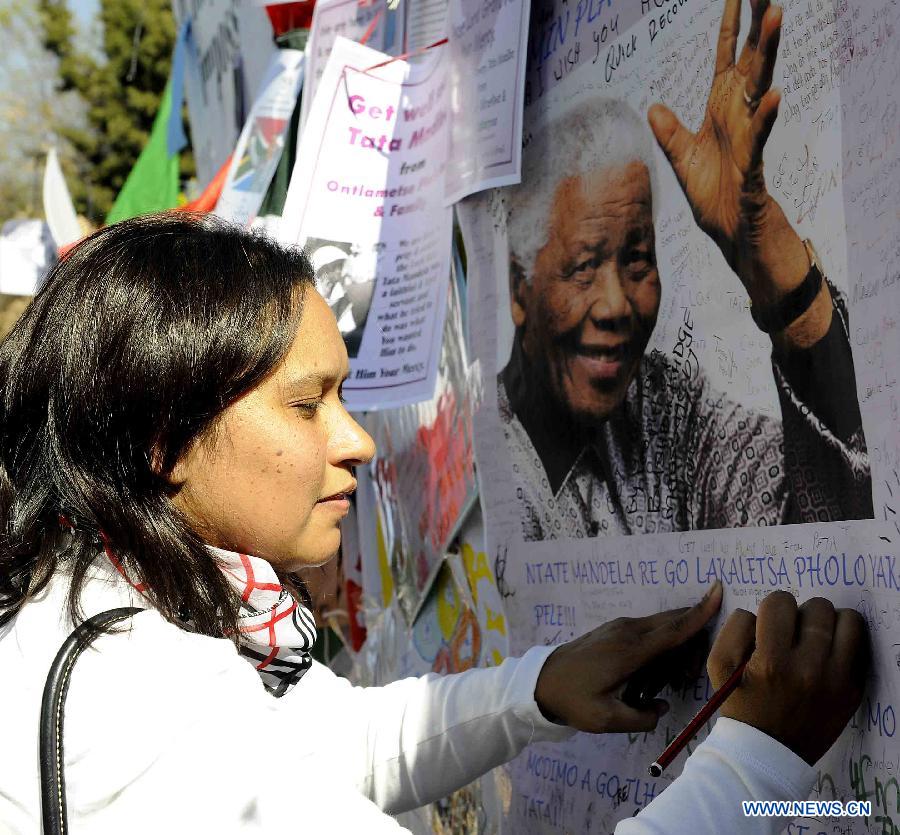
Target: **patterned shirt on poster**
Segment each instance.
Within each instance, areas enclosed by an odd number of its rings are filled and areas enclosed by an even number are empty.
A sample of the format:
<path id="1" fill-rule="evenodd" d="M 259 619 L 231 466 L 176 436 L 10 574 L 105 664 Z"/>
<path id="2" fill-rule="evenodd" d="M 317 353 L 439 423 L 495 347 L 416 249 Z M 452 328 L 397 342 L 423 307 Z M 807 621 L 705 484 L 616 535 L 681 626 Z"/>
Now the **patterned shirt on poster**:
<path id="1" fill-rule="evenodd" d="M 772 365 L 782 413 L 782 421 L 744 408 L 712 389 L 698 365 L 679 364 L 655 350 L 644 356 L 622 404 L 575 457 L 560 486 L 554 489 L 538 451 L 511 404 L 508 387 L 511 381 L 528 381 L 518 340 L 509 366 L 498 378 L 498 411 L 509 451 L 524 540 L 535 540 L 829 521 L 872 517 L 871 474 L 863 430 L 857 416 L 850 430 L 835 431 L 816 415 L 816 406 L 798 393 L 796 370 L 789 374 L 774 354 Z M 836 293 L 834 326 L 828 338 L 834 349 L 851 363 L 846 310 Z M 856 392 L 839 392 L 837 381 L 831 397 L 856 400 Z"/>

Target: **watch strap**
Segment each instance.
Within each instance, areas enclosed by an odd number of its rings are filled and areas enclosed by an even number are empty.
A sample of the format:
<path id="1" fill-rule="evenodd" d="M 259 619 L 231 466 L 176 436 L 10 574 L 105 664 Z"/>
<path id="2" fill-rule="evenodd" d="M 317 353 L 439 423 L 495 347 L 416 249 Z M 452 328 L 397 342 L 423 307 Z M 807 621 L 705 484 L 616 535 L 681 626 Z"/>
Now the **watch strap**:
<path id="1" fill-rule="evenodd" d="M 810 259 L 810 268 L 803 281 L 775 304 L 764 306 L 751 305 L 750 313 L 755 323 L 763 332 L 771 334 L 781 331 L 797 319 L 808 310 L 820 292 L 824 277 L 819 265 L 815 251 L 808 240 L 803 241 Z"/>

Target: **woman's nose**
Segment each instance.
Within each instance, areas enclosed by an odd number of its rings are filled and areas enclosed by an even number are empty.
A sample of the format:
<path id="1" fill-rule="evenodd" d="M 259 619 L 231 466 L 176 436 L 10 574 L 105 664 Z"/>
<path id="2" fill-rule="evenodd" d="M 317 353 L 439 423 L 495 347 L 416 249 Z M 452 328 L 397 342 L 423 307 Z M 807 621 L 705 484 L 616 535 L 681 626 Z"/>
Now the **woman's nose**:
<path id="1" fill-rule="evenodd" d="M 354 466 L 367 464 L 373 459 L 376 450 L 374 440 L 352 416 L 343 407 L 341 418 L 332 438 L 332 445 L 337 459 L 336 463 Z"/>

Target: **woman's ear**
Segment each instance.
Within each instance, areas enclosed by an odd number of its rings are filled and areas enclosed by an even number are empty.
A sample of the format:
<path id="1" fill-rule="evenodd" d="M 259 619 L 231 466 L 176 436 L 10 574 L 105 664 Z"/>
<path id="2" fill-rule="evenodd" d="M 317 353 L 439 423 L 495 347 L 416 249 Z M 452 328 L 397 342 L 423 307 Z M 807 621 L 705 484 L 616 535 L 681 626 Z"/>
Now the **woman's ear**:
<path id="1" fill-rule="evenodd" d="M 159 443 L 155 442 L 152 447 L 149 456 L 149 464 L 154 475 L 168 483 L 172 491 L 177 491 L 187 479 L 190 466 L 188 459 L 193 449 L 186 450 L 178 459 L 173 467 L 167 471 L 165 464 L 165 456 Z"/>
<path id="2" fill-rule="evenodd" d="M 181 456 L 176 462 L 170 473 L 166 476 L 174 488 L 179 488 L 187 481 L 189 469 L 190 469 L 187 459 L 190 452 Z"/>
<path id="3" fill-rule="evenodd" d="M 525 324 L 531 288 L 523 269 L 515 256 L 511 254 L 509 274 L 511 317 L 514 324 L 517 329 L 523 328 Z"/>

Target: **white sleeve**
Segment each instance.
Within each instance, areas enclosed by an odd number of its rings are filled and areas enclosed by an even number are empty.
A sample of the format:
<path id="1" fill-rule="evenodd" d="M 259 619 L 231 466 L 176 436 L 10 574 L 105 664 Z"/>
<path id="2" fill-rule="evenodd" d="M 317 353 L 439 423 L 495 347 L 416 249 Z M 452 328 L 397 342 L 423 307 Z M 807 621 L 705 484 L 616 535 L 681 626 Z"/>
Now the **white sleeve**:
<path id="1" fill-rule="evenodd" d="M 336 715 L 300 717 L 295 727 L 285 727 L 276 699 L 265 692 L 258 676 L 227 641 L 187 635 L 151 613 L 137 616 L 131 633 L 101 637 L 75 665 L 65 711 L 65 755 L 69 821 L 73 834 L 114 835 L 124 832 L 214 832 L 218 835 L 305 832 L 359 832 L 396 835 L 408 831 L 335 774 L 311 748 L 302 745 L 307 724 L 337 722 Z"/>
<path id="2" fill-rule="evenodd" d="M 354 687 L 317 663 L 293 690 L 279 700 L 282 708 L 305 717 L 319 715 L 327 718 L 326 738 L 316 745 L 356 787 L 385 811 L 397 813 L 435 801 L 517 755 L 530 741 L 561 741 L 575 732 L 544 719 L 533 698 L 538 674 L 553 647 L 535 647 L 520 658 L 508 658 L 499 666 L 443 676 L 434 674 L 397 681 L 381 687 Z"/>
<path id="3" fill-rule="evenodd" d="M 787 747 L 754 727 L 728 718 L 719 718 L 710 735 L 687 760 L 682 774 L 636 817 L 620 822 L 615 831 L 616 835 L 717 835 L 723 831 L 737 835 L 778 835 L 788 823 L 788 818 L 744 817 L 741 801 L 763 800 L 788 801 L 807 799 L 813 787 L 816 771 Z"/>

